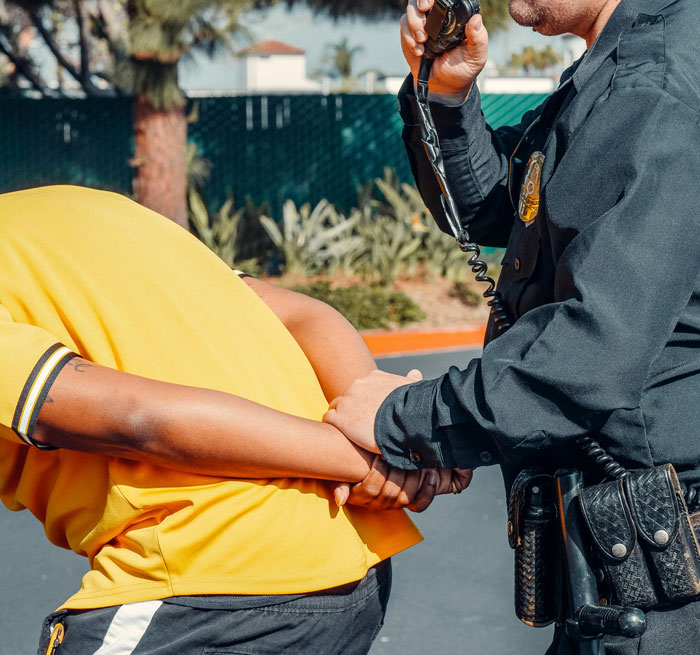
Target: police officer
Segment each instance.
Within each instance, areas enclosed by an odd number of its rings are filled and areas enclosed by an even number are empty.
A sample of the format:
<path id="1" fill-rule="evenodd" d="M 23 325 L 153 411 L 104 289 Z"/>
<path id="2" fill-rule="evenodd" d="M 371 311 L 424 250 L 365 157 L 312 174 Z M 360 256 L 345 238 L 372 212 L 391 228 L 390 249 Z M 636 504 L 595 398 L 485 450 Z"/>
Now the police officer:
<path id="1" fill-rule="evenodd" d="M 484 122 L 476 79 L 487 59 L 488 35 L 478 14 L 467 23 L 465 43 L 435 60 L 430 81 L 431 109 L 441 143 L 446 173 L 464 226 L 478 244 L 507 248 L 498 287 L 513 325 L 505 330 L 490 320 L 483 356 L 434 380 L 420 381 L 374 372 L 332 403 L 326 418 L 359 444 L 382 454 L 391 465 L 409 469 L 434 466 L 465 468 L 501 464 L 507 489 L 521 469 L 534 465 L 551 472 L 566 465 L 585 469 L 588 483 L 599 483 L 602 477 L 575 442 L 590 434 L 626 469 L 645 469 L 670 462 L 676 468 L 693 513 L 694 488 L 700 481 L 700 231 L 696 197 L 700 155 L 700 4 L 695 0 L 509 0 L 510 13 L 516 21 L 546 35 L 572 33 L 586 40 L 587 52 L 563 74 L 559 88 L 516 126 L 494 129 Z M 438 225 L 447 230 L 437 184 L 421 142 L 414 86 L 425 41 L 425 13 L 435 0 L 410 0 L 402 25 L 402 48 L 412 71 L 399 96 L 406 145 L 417 184 Z M 641 640 L 608 640 L 608 653 L 697 653 L 700 640 L 700 601 L 647 612 L 648 629 Z M 569 652 L 561 631 L 550 652 Z"/>

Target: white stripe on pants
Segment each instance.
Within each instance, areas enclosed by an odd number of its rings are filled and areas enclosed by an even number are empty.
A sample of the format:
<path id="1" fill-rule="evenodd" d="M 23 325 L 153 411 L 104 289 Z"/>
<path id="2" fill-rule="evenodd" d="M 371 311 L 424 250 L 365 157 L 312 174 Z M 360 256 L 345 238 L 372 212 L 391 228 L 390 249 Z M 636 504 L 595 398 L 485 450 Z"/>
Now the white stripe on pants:
<path id="1" fill-rule="evenodd" d="M 156 612 L 162 604 L 161 600 L 127 604 L 120 607 L 113 618 L 101 646 L 93 655 L 130 655 L 138 645 L 150 624 Z"/>

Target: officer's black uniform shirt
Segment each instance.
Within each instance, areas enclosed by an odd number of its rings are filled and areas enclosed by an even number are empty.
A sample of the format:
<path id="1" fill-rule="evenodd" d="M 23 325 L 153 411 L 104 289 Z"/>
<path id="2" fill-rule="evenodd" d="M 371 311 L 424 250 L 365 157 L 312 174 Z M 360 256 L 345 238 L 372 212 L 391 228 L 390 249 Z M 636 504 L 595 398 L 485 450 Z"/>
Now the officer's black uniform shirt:
<path id="1" fill-rule="evenodd" d="M 700 186 L 700 4 L 695 0 L 623 0 L 589 53 L 564 74 L 561 88 L 517 126 L 492 130 L 484 122 L 476 87 L 466 102 L 456 107 L 432 103 L 449 181 L 471 239 L 485 246 L 507 246 L 499 288 L 516 323 L 498 339 L 491 324 L 482 357 L 471 361 L 464 371 L 453 366 L 445 376 L 399 388 L 385 400 L 375 420 L 376 439 L 387 462 L 403 468 L 473 466 L 501 463 L 507 479 L 524 465 L 582 465 L 585 460 L 574 440 L 590 433 L 622 464 L 634 469 L 672 461 L 686 483 L 700 479 L 700 220 L 697 199 Z M 439 225 L 446 229 L 438 188 L 421 144 L 411 77 L 400 94 L 405 140 L 417 184 Z M 539 214 L 528 227 L 516 214 L 525 165 L 535 150 L 543 153 Z M 511 175 L 511 194 L 508 190 L 509 160 L 519 142 Z"/>

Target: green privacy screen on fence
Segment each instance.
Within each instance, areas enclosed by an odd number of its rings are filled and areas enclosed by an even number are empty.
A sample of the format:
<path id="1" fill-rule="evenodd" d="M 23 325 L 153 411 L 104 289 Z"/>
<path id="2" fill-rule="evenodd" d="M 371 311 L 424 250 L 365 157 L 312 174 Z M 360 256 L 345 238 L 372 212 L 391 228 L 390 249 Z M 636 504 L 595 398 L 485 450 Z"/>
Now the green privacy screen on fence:
<path id="1" fill-rule="evenodd" d="M 197 144 L 198 153 L 213 164 L 205 195 L 211 208 L 216 210 L 231 191 L 239 204 L 248 195 L 257 203 L 267 200 L 276 216 L 282 203 L 290 198 L 298 203 L 319 201 L 322 197 L 346 209 L 356 204 L 358 186 L 381 175 L 385 166 L 394 167 L 403 181 L 412 179 L 400 137 L 402 124 L 392 95 L 267 95 L 199 98 L 190 102 L 198 104 L 198 121 L 189 126 L 189 139 Z M 130 99 L 34 99 L 0 96 L 0 192 L 47 184 L 68 183 L 104 188 L 130 194 L 133 171 L 129 163 L 133 151 L 132 108 Z M 543 95 L 484 95 L 483 106 L 486 119 L 494 126 L 516 123 L 524 112 L 541 103 Z"/>

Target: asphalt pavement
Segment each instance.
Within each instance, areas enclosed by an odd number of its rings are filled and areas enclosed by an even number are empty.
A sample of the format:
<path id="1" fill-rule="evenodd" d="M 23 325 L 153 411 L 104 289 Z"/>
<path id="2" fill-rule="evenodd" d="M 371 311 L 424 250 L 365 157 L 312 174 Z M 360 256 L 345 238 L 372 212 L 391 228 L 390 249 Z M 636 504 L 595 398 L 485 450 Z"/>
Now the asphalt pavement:
<path id="1" fill-rule="evenodd" d="M 371 651 L 371 655 L 542 655 L 551 636 L 551 628 L 535 629 L 522 625 L 513 615 L 512 553 L 507 545 L 505 495 L 497 468 L 486 468 L 476 471 L 471 487 L 461 495 L 438 497 L 426 513 L 412 516 L 425 537 L 425 541 L 394 558 L 393 589 L 385 624 Z M 42 619 L 77 589 L 88 565 L 83 558 L 49 545 L 41 526 L 28 512 L 12 513 L 0 506 L 0 655 L 32 655 L 36 652 L 37 636 Z M 392 357 L 377 360 L 381 369 L 405 375 L 411 368 L 421 369 L 426 379 L 443 374 L 451 364 L 463 368 L 479 351 L 454 351 L 420 355 Z"/>

